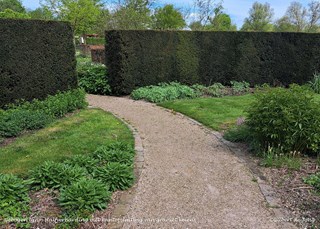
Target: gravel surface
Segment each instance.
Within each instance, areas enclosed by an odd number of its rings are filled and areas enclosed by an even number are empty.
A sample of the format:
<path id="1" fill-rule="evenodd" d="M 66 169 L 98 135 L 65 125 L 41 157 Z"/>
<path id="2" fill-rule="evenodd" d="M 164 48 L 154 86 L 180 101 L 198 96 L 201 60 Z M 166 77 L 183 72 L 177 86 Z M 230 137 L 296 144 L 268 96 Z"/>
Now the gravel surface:
<path id="1" fill-rule="evenodd" d="M 272 208 L 268 208 L 265 200 L 249 169 L 222 143 L 214 136 L 206 132 L 186 118 L 167 111 L 152 104 L 140 101 L 134 101 L 127 98 L 120 98 L 89 95 L 88 100 L 90 105 L 109 111 L 126 120 L 137 129 L 141 137 L 144 148 L 145 165 L 137 185 L 135 196 L 130 205 L 123 228 L 273 228 L 296 228 L 292 225 L 283 223 L 273 212 Z"/>

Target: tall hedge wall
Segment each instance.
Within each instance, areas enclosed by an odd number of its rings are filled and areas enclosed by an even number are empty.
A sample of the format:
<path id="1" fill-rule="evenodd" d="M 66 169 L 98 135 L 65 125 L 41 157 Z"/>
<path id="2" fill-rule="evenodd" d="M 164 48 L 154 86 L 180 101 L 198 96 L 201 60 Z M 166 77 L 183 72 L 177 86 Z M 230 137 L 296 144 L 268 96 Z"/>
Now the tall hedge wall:
<path id="1" fill-rule="evenodd" d="M 177 81 L 188 84 L 198 83 L 208 85 L 217 82 L 227 84 L 232 80 L 240 81 L 244 80 L 253 84 L 272 83 L 281 83 L 285 85 L 292 83 L 304 83 L 311 79 L 315 71 L 320 70 L 320 34 L 290 33 L 260 33 L 238 32 L 202 32 L 180 31 L 106 31 L 106 62 L 108 69 L 109 81 L 115 94 L 128 94 L 137 87 L 155 84 L 160 82 Z"/>
<path id="2" fill-rule="evenodd" d="M 11 103 L 18 99 L 32 100 L 33 98 L 37 98 L 41 99 L 50 94 L 55 94 L 58 90 L 63 91 L 77 86 L 75 51 L 73 40 L 73 33 L 71 27 L 68 23 L 60 22 L 32 20 L 24 20 L 0 19 L 0 108 L 6 104 Z"/>

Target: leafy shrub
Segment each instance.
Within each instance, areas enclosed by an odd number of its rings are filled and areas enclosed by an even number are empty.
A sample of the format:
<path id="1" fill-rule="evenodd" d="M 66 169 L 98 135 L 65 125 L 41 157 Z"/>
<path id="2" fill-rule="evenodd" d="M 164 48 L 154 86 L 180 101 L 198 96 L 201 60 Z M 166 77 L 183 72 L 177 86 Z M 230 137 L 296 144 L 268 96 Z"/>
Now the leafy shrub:
<path id="1" fill-rule="evenodd" d="M 23 180 L 13 175 L 9 174 L 0 174 L 0 226 L 2 220 L 6 218 L 23 218 L 29 214 L 30 209 L 29 205 L 30 199 L 28 194 L 29 190 L 30 180 Z"/>
<path id="2" fill-rule="evenodd" d="M 214 83 L 214 84 L 210 86 L 205 88 L 204 90 L 204 94 L 210 96 L 216 97 L 220 97 L 224 95 L 224 91 L 222 91 L 226 88 L 220 83 Z"/>
<path id="3" fill-rule="evenodd" d="M 136 100 L 140 100 L 143 99 L 150 102 L 157 103 L 178 99 L 194 98 L 198 96 L 195 90 L 192 88 L 188 86 L 180 84 L 180 83 L 173 82 L 168 84 L 166 83 L 162 83 L 157 86 L 152 86 L 142 87 L 133 91 L 131 94 L 131 97 Z"/>
<path id="4" fill-rule="evenodd" d="M 71 158 L 65 161 L 64 163 L 72 166 L 76 166 L 84 168 L 91 174 L 94 170 L 97 165 L 98 165 L 99 161 L 100 160 L 95 159 L 92 157 L 85 155 L 76 155 Z"/>
<path id="5" fill-rule="evenodd" d="M 90 212 L 94 212 L 96 208 L 97 209 L 101 210 L 106 208 L 106 203 L 111 199 L 111 194 L 108 190 L 107 186 L 101 182 L 93 179 L 87 179 L 83 178 L 73 183 L 69 186 L 62 188 L 60 192 L 59 203 L 63 208 L 65 210 L 69 212 L 76 211 L 81 211 L 86 210 Z"/>
<path id="6" fill-rule="evenodd" d="M 320 173 L 315 174 L 311 175 L 308 177 L 303 179 L 305 183 L 306 183 L 316 188 L 317 191 L 320 192 Z"/>
<path id="7" fill-rule="evenodd" d="M 79 62 L 78 65 L 77 69 L 78 73 L 79 85 L 82 88 L 88 93 L 93 94 L 108 95 L 111 93 L 111 89 L 108 83 L 108 81 L 106 75 L 106 69 L 105 65 L 96 63 L 92 63 L 91 61 L 88 61 L 84 62 Z"/>
<path id="8" fill-rule="evenodd" d="M 304 87 L 293 85 L 288 89 L 280 88 L 270 89 L 265 92 L 256 93 L 256 101 L 252 104 L 248 110 L 247 124 L 250 129 L 262 148 L 266 150 L 270 147 L 274 148 L 284 153 L 295 152 L 304 153 L 308 151 L 313 152 L 319 151 L 320 135 L 320 109 L 319 104 L 314 99 L 314 93 Z"/>
<path id="9" fill-rule="evenodd" d="M 88 176 L 86 169 L 82 168 L 78 166 L 73 166 L 66 164 L 62 163 L 58 163 L 50 161 L 46 161 L 44 164 L 37 167 L 31 171 L 30 176 L 33 180 L 33 185 L 36 190 L 39 190 L 45 188 L 49 188 L 58 189 L 62 187 L 67 186 L 78 180 L 83 177 Z"/>
<path id="10" fill-rule="evenodd" d="M 230 81 L 231 87 L 233 91 L 234 94 L 238 94 L 243 93 L 248 91 L 250 87 L 250 84 L 249 83 L 244 81 L 240 82 L 236 81 Z"/>
<path id="11" fill-rule="evenodd" d="M 234 128 L 229 129 L 225 132 L 223 137 L 227 140 L 233 142 L 248 142 L 252 140 L 252 135 L 250 131 L 250 130 L 247 125 L 243 124 L 243 125 L 232 127 Z"/>
<path id="12" fill-rule="evenodd" d="M 320 94 L 320 73 L 316 73 L 315 72 L 314 77 L 312 81 L 309 81 L 309 84 L 314 91 L 315 93 Z"/>
<path id="13" fill-rule="evenodd" d="M 95 151 L 93 156 L 103 164 L 105 164 L 109 162 L 118 162 L 123 164 L 127 164 L 129 165 L 133 164 L 134 158 L 134 153 L 133 155 L 130 151 L 122 150 L 120 149 L 122 148 L 117 148 L 113 149 L 109 147 L 101 146 L 103 147 L 100 147 Z"/>
<path id="14" fill-rule="evenodd" d="M 110 191 L 121 190 L 125 190 L 131 187 L 134 181 L 134 179 L 133 168 L 130 166 L 116 162 L 111 162 L 106 165 L 107 166 L 97 168 L 95 172 L 94 173 L 94 178 L 102 181 L 103 182 L 108 184 L 109 186 Z"/>

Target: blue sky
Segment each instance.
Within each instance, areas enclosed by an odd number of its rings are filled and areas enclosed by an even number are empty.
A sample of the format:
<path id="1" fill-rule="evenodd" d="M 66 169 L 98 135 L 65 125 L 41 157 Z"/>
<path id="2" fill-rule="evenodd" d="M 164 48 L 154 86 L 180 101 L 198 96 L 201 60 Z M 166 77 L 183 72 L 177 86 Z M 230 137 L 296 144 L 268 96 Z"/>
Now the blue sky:
<path id="1" fill-rule="evenodd" d="M 244 19 L 248 14 L 248 12 L 255 0 L 224 0 L 223 3 L 226 13 L 230 14 L 234 23 L 241 27 Z M 285 12 L 287 8 L 293 0 L 263 0 L 265 1 L 257 0 L 262 3 L 268 2 L 274 10 L 275 14 L 275 19 L 281 17 Z M 178 8 L 182 8 L 187 7 L 192 8 L 193 4 L 193 0 L 157 0 L 161 4 L 173 4 Z M 39 0 L 22 0 L 23 5 L 27 8 L 34 9 L 39 6 Z M 297 2 L 301 2 L 305 6 L 311 1 L 305 0 L 301 0 Z"/>

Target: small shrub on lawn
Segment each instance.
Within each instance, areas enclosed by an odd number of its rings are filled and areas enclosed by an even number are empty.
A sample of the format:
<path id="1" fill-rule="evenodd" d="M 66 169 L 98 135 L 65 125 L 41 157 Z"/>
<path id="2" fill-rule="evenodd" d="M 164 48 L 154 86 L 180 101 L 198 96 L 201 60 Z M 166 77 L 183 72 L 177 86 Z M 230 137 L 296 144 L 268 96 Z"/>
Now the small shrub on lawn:
<path id="1" fill-rule="evenodd" d="M 37 167 L 31 171 L 30 176 L 33 180 L 33 186 L 37 191 L 44 188 L 48 188 L 57 189 L 70 185 L 74 182 L 79 180 L 81 178 L 88 176 L 87 170 L 78 166 L 72 166 L 67 164 L 48 161 L 43 164 Z"/>
<path id="2" fill-rule="evenodd" d="M 276 149 L 281 153 L 300 152 L 298 153 L 315 152 L 319 151 L 320 135 L 320 107 L 318 102 L 314 101 L 314 93 L 304 87 L 293 85 L 289 89 L 279 88 L 270 89 L 265 92 L 257 93 L 255 102 L 249 107 L 248 112 L 247 125 L 260 145 L 262 149 L 266 150 L 270 147 Z"/>
<path id="3" fill-rule="evenodd" d="M 210 86 L 205 88 L 204 91 L 204 95 L 206 95 L 214 97 L 220 97 L 224 95 L 224 92 L 225 86 L 224 86 L 220 83 L 214 83 L 214 84 Z"/>
<path id="4" fill-rule="evenodd" d="M 243 93 L 249 91 L 250 87 L 250 84 L 249 83 L 244 81 L 240 82 L 236 81 L 230 81 L 231 87 L 233 91 L 234 94 L 238 94 Z"/>
<path id="5" fill-rule="evenodd" d="M 192 88 L 188 86 L 180 84 L 180 83 L 173 82 L 168 84 L 166 83 L 159 84 L 158 86 L 152 86 L 142 87 L 133 91 L 131 94 L 131 97 L 136 100 L 140 100 L 143 99 L 150 102 L 157 103 L 178 99 L 194 98 L 198 96 L 196 91 Z"/>
<path id="6" fill-rule="evenodd" d="M 227 140 L 233 142 L 248 142 L 252 140 L 252 135 L 250 132 L 250 130 L 247 125 L 243 124 L 242 125 L 236 126 L 232 128 L 229 129 L 225 132 L 223 137 Z"/>
<path id="7" fill-rule="evenodd" d="M 84 89 L 87 93 L 93 94 L 108 95 L 111 93 L 111 89 L 108 83 L 108 81 L 106 75 L 106 66 L 102 64 L 93 63 L 90 61 L 86 61 L 88 62 L 79 62 L 78 65 L 77 69 L 78 73 L 79 86 Z"/>
<path id="8" fill-rule="evenodd" d="M 64 163 L 69 165 L 74 166 L 85 168 L 88 172 L 90 174 L 94 171 L 95 167 L 99 164 L 99 160 L 93 158 L 93 157 L 85 155 L 76 155 L 71 158 L 65 161 Z"/>
<path id="9" fill-rule="evenodd" d="M 311 175 L 308 177 L 303 179 L 305 183 L 306 183 L 314 187 L 317 191 L 318 192 L 320 192 L 320 173 L 318 173 L 316 174 Z"/>
<path id="10" fill-rule="evenodd" d="M 121 190 L 125 190 L 131 187 L 134 181 L 134 177 L 133 170 L 132 166 L 130 166 L 116 162 L 110 162 L 105 166 L 97 168 L 94 173 L 94 178 L 108 184 L 109 186 L 110 191 Z"/>
<path id="11" fill-rule="evenodd" d="M 23 180 L 13 175 L 9 174 L 0 174 L 0 225 L 3 220 L 7 218 L 24 218 L 29 215 L 30 211 L 29 202 L 30 202 L 30 198 L 28 194 L 29 190 L 30 180 Z M 23 227 L 27 228 L 29 224 L 22 223 L 16 225 L 18 228 Z"/>
<path id="12" fill-rule="evenodd" d="M 84 211 L 93 212 L 97 209 L 101 210 L 106 208 L 107 204 L 111 197 L 112 193 L 108 191 L 108 187 L 104 184 L 98 180 L 82 178 L 68 186 L 61 189 L 60 194 L 59 200 L 59 204 L 65 211 L 69 212 L 73 212 Z"/>
<path id="13" fill-rule="evenodd" d="M 315 72 L 314 77 L 312 81 L 309 81 L 309 84 L 312 89 L 312 91 L 313 89 L 315 93 L 320 94 L 320 73 L 316 73 Z"/>

